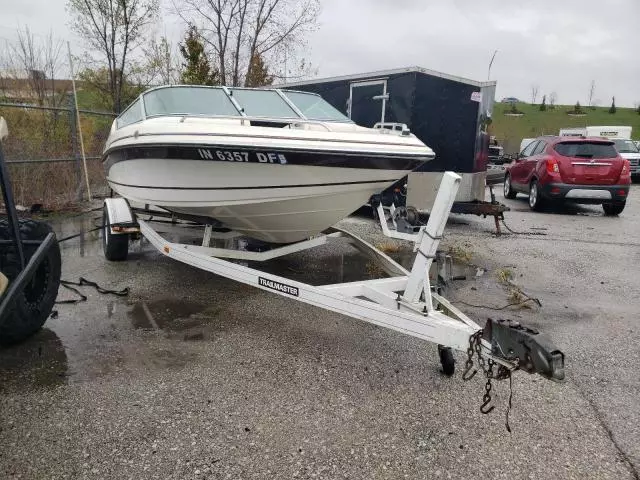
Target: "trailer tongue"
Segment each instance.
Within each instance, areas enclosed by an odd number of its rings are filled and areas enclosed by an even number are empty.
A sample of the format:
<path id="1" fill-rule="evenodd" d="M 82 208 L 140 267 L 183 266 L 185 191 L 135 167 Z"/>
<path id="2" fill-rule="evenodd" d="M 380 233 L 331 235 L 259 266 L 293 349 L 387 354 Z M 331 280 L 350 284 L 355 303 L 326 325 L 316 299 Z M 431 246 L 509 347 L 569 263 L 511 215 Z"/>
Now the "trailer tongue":
<path id="1" fill-rule="evenodd" d="M 564 379 L 564 355 L 547 337 L 537 331 L 508 320 L 488 320 L 484 329 L 432 289 L 428 273 L 433 261 L 458 189 L 461 177 L 448 171 L 444 176 L 428 222 L 413 234 L 396 230 L 393 216 L 388 218 L 381 204 L 377 209 L 383 233 L 391 238 L 413 241 L 416 256 L 410 272 L 386 255 L 358 237 L 337 228 L 322 236 L 261 252 L 247 251 L 239 240 L 235 248 L 210 248 L 211 238 L 233 238 L 234 232 L 217 230 L 212 224 L 204 226 L 202 245 L 170 242 L 151 227 L 155 217 L 172 214 L 146 208 L 142 210 L 131 209 L 124 198 L 106 199 L 104 213 L 105 254 L 109 260 L 125 260 L 129 234 L 136 229 L 161 253 L 186 264 L 286 297 L 438 344 L 443 371 L 450 375 L 454 373 L 453 348 L 468 353 L 463 377 L 466 381 L 475 375 L 474 365 L 480 366 L 486 376 L 488 384 L 481 409 L 484 414 L 491 411 L 491 381 L 509 378 L 514 371 L 521 370 L 557 381 Z M 339 238 L 346 239 L 358 249 L 377 260 L 391 277 L 330 285 L 316 286 L 271 274 L 227 259 L 263 261 L 325 244 Z M 114 243 L 124 247 L 113 250 Z"/>

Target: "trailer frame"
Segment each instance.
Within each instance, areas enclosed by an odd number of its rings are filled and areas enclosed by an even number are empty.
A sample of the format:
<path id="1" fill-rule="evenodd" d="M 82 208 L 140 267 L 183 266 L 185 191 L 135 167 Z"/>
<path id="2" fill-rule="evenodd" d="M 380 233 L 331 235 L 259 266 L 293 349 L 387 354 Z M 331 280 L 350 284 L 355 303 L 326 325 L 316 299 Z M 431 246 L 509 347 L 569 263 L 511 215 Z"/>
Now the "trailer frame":
<path id="1" fill-rule="evenodd" d="M 414 242 L 415 259 L 412 268 L 408 270 L 364 240 L 343 230 L 334 228 L 327 234 L 288 246 L 274 248 L 265 252 L 250 252 L 236 246 L 231 248 L 209 247 L 211 238 L 229 238 L 229 232 L 219 232 L 210 225 L 204 225 L 202 245 L 196 245 L 169 241 L 152 227 L 153 212 L 148 212 L 149 218 L 145 220 L 140 213 L 135 214 L 124 198 L 110 198 L 105 200 L 105 236 L 129 235 L 136 224 L 142 236 L 162 254 L 180 262 L 290 299 L 299 301 L 437 344 L 443 371 L 451 375 L 454 370 L 454 359 L 450 349 L 468 351 L 483 329 L 479 325 L 432 289 L 428 273 L 444 231 L 460 182 L 460 176 L 448 171 L 444 176 L 429 221 L 412 234 L 391 230 L 381 205 L 378 206 L 381 225 L 385 236 Z M 263 261 L 325 244 L 338 238 L 346 238 L 354 246 L 378 261 L 390 277 L 317 286 L 279 276 L 246 265 L 246 261 Z M 493 326 L 502 336 L 498 345 L 492 337 L 482 338 L 478 354 L 498 364 L 509 373 L 532 363 L 529 359 L 510 355 L 521 341 L 522 332 L 507 333 L 499 326 Z M 554 356 L 552 369 L 525 367 L 527 371 L 539 373 L 549 378 L 558 378 L 563 375 L 564 356 L 560 352 L 561 358 Z M 550 347 L 540 352 L 534 351 L 536 357 L 551 358 L 557 349 Z"/>

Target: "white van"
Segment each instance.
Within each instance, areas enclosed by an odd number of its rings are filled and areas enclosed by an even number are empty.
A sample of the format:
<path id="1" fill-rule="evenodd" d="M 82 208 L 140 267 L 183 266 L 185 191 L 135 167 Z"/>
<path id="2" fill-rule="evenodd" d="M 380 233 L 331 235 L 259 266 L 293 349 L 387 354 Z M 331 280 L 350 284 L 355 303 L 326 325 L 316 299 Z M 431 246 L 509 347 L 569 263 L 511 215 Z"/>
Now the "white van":
<path id="1" fill-rule="evenodd" d="M 563 137 L 565 136 L 574 137 L 587 136 L 587 129 L 585 128 L 565 128 L 560 130 L 559 135 L 559 136 Z M 596 136 L 600 136 L 598 135 L 593 135 Z"/>
<path id="2" fill-rule="evenodd" d="M 535 138 L 524 138 L 521 142 L 520 148 L 519 152 L 521 152 L 531 143 L 535 140 L 537 139 Z"/>
<path id="3" fill-rule="evenodd" d="M 585 130 L 586 130 L 586 136 L 595 137 L 602 137 L 610 139 L 624 139 L 629 140 L 631 139 L 632 127 L 630 126 L 587 126 Z"/>

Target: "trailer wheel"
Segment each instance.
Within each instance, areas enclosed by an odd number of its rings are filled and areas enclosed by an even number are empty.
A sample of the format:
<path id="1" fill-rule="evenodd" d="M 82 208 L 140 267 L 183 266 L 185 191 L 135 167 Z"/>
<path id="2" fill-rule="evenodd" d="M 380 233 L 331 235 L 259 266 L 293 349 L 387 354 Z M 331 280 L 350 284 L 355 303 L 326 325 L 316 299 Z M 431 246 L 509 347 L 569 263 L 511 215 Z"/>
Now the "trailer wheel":
<path id="1" fill-rule="evenodd" d="M 110 261 L 122 261 L 127 260 L 129 244 L 129 234 L 115 234 L 111 232 L 110 223 L 106 205 L 103 208 L 103 233 L 102 237 L 103 251 L 106 259 Z"/>
<path id="2" fill-rule="evenodd" d="M 18 343 L 25 340 L 40 330 L 50 314 L 55 302 L 60 284 L 61 266 L 61 257 L 58 244 L 56 241 L 50 248 L 35 273 L 32 280 L 22 291 L 17 294 L 7 312 L 5 318 L 0 319 L 0 344 L 6 345 Z M 21 271 L 20 261 L 17 253 L 12 246 L 7 245 L 0 249 L 0 267 L 3 274 L 7 276 L 10 282 L 18 276 Z M 53 230 L 45 223 L 24 219 L 18 221 L 22 240 L 43 240 Z M 0 239 L 9 240 L 13 238 L 7 220 L 3 218 L 0 222 Z M 24 245 L 25 260 L 27 263 L 37 249 L 39 245 Z"/>
<path id="3" fill-rule="evenodd" d="M 452 350 L 451 348 L 438 345 L 438 352 L 442 369 L 442 373 L 449 377 L 454 375 L 455 371 L 455 361 Z"/>

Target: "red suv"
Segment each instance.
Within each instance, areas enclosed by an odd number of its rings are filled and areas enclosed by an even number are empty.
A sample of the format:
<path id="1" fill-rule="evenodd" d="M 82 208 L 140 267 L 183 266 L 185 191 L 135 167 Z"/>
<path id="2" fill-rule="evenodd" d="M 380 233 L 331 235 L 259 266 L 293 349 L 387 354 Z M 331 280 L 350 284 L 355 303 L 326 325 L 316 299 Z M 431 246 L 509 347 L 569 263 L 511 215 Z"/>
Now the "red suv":
<path id="1" fill-rule="evenodd" d="M 577 203 L 594 204 L 602 204 L 605 215 L 617 215 L 623 211 L 631 183 L 630 166 L 629 161 L 622 158 L 617 151 L 613 141 L 602 138 L 568 137 L 553 137 L 546 136 L 538 138 L 528 145 L 506 169 L 504 185 L 504 196 L 513 200 L 519 192 L 528 194 L 530 209 L 539 210 L 548 202 L 572 201 Z"/>

